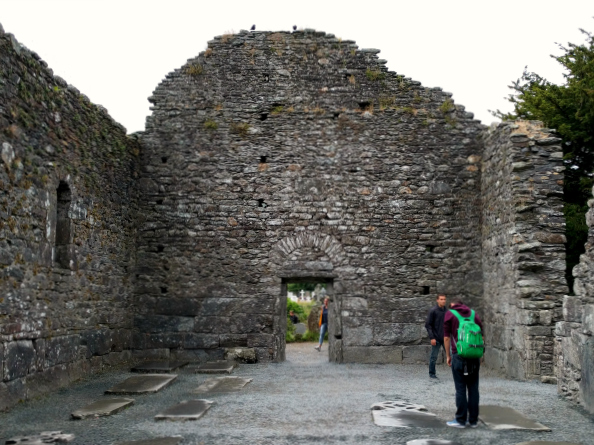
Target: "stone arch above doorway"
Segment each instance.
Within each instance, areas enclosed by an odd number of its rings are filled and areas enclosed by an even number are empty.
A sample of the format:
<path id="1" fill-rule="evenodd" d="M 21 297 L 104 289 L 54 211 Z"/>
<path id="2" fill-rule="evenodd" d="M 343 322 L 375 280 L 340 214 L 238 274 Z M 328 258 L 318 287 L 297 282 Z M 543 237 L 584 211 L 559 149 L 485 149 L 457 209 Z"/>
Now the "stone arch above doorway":
<path id="1" fill-rule="evenodd" d="M 295 273 L 316 276 L 334 275 L 335 268 L 347 265 L 348 258 L 340 242 L 331 235 L 304 233 L 284 238 L 277 243 L 271 251 L 270 258 L 275 267 L 277 275 L 284 276 L 288 273 L 293 276 Z"/>

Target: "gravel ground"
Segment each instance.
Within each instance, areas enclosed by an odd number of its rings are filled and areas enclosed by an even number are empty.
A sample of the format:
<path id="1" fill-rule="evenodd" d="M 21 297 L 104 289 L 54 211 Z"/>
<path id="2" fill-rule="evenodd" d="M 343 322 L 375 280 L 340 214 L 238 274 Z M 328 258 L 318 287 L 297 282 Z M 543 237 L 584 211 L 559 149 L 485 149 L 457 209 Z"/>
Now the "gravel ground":
<path id="1" fill-rule="evenodd" d="M 59 430 L 76 435 L 75 445 L 111 445 L 114 441 L 135 440 L 177 434 L 184 436 L 183 444 L 298 444 L 321 443 L 404 444 L 409 440 L 424 438 L 454 439 L 463 444 L 474 445 L 492 444 L 509 445 L 531 440 L 569 441 L 587 445 L 594 444 L 594 419 L 557 396 L 555 386 L 532 382 L 517 382 L 503 379 L 483 371 L 481 375 L 481 403 L 509 406 L 552 428 L 552 432 L 492 431 L 483 425 L 476 429 L 438 429 L 377 427 L 372 421 L 370 406 L 376 402 L 398 399 L 423 404 L 445 422 L 452 419 L 455 410 L 453 381 L 448 367 L 438 366 L 439 382 L 428 380 L 427 366 L 417 365 L 371 365 L 359 364 L 337 365 L 328 362 L 326 354 L 316 352 L 311 343 L 287 345 L 287 362 L 276 364 L 241 365 L 233 375 L 254 378 L 240 393 L 200 396 L 189 393 L 210 376 L 192 373 L 188 367 L 180 371 L 178 380 L 158 394 L 135 396 L 136 405 L 111 417 L 85 420 L 70 420 L 70 413 L 101 397 L 105 389 L 133 374 L 122 371 L 115 371 L 100 375 L 47 397 L 18 406 L 8 413 L 0 414 L 0 444 L 10 437 L 50 430 Z M 164 408 L 190 398 L 206 398 L 216 402 L 201 420 L 187 422 L 155 422 L 152 417 Z"/>

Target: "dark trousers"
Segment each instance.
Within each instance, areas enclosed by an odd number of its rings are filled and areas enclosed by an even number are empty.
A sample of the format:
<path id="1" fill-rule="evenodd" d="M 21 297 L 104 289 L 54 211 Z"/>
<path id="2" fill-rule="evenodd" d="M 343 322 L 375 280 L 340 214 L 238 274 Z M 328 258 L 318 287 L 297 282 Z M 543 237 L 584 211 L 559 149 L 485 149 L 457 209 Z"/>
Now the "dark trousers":
<path id="1" fill-rule="evenodd" d="M 476 359 L 462 359 L 456 354 L 452 354 L 452 370 L 456 393 L 456 419 L 459 423 L 464 425 L 467 421 L 472 424 L 478 422 L 479 408 L 479 382 L 480 360 Z M 465 364 L 468 375 L 464 375 L 465 369 Z"/>
<path id="2" fill-rule="evenodd" d="M 440 350 L 440 348 L 443 348 L 445 353 L 445 348 L 443 343 L 438 340 L 436 340 L 436 345 L 432 346 L 429 364 L 429 375 L 431 376 L 435 376 L 436 374 L 436 363 Z"/>

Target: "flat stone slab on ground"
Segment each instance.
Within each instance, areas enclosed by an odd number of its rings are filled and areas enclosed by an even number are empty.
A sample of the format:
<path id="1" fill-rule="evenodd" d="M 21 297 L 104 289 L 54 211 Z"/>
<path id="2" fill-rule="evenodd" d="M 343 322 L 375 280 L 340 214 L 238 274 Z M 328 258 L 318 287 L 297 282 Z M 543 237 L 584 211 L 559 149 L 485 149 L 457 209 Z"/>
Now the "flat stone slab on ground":
<path id="1" fill-rule="evenodd" d="M 236 363 L 234 362 L 223 360 L 218 361 L 208 362 L 207 363 L 199 365 L 196 370 L 196 373 L 217 374 L 225 373 L 230 374 L 235 367 L 236 367 Z"/>
<path id="2" fill-rule="evenodd" d="M 409 441 L 405 444 L 408 445 L 463 445 L 459 442 L 455 442 L 447 440 L 435 439 L 416 439 L 418 440 Z"/>
<path id="3" fill-rule="evenodd" d="M 103 399 L 92 403 L 81 409 L 72 412 L 71 415 L 74 419 L 83 419 L 91 417 L 93 418 L 113 415 L 134 404 L 134 399 L 124 398 L 111 398 L 107 399 Z"/>
<path id="4" fill-rule="evenodd" d="M 518 411 L 512 408 L 493 405 L 481 405 L 480 410 L 479 419 L 483 422 L 490 428 L 496 430 L 526 430 L 547 431 L 551 431 L 551 429 L 533 420 L 527 418 Z"/>
<path id="5" fill-rule="evenodd" d="M 302 335 L 304 335 L 307 329 L 307 326 L 303 323 L 299 323 L 295 324 L 295 334 Z"/>
<path id="6" fill-rule="evenodd" d="M 205 399 L 195 399 L 193 400 L 183 401 L 178 404 L 171 407 L 160 413 L 155 416 L 155 420 L 170 420 L 174 421 L 178 420 L 182 421 L 187 420 L 196 420 L 203 416 L 210 407 L 213 402 Z"/>
<path id="7" fill-rule="evenodd" d="M 206 380 L 193 392 L 198 394 L 211 393 L 223 393 L 240 391 L 245 386 L 253 380 L 251 379 L 232 376 L 227 377 L 222 377 L 210 378 Z"/>
<path id="8" fill-rule="evenodd" d="M 163 437 L 151 439 L 146 439 L 142 440 L 119 442 L 115 443 L 114 445 L 177 445 L 184 438 L 181 436 L 172 436 L 170 437 Z"/>
<path id="9" fill-rule="evenodd" d="M 15 445 L 19 444 L 34 445 L 42 445 L 56 443 L 67 443 L 73 441 L 75 438 L 75 436 L 71 434 L 64 434 L 60 431 L 54 431 L 50 432 L 42 432 L 38 435 L 22 436 L 14 437 L 10 439 L 6 440 L 5 445 Z"/>
<path id="10" fill-rule="evenodd" d="M 424 428 L 444 428 L 445 424 L 438 419 L 435 414 L 428 412 L 426 408 L 422 405 L 411 404 L 403 401 L 386 401 L 372 405 L 372 416 L 375 424 L 379 426 L 385 426 L 405 428 L 417 427 Z"/>
<path id="11" fill-rule="evenodd" d="M 573 442 L 566 442 L 546 441 L 531 441 L 529 442 L 524 442 L 516 444 L 517 445 L 581 445 Z"/>
<path id="12" fill-rule="evenodd" d="M 132 376 L 104 392 L 107 394 L 132 394 L 155 393 L 166 387 L 178 377 L 174 374 L 142 374 L 144 375 Z"/>
<path id="13" fill-rule="evenodd" d="M 188 364 L 188 361 L 150 361 L 142 363 L 135 366 L 131 369 L 131 372 L 146 373 L 169 373 L 174 371 Z"/>

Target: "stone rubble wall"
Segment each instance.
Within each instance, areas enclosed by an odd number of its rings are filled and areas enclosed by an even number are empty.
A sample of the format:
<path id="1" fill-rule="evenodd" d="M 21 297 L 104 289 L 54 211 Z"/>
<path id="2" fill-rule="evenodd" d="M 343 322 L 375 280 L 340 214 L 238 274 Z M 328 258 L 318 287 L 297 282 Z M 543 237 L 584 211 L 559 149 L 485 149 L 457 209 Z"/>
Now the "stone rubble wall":
<path id="1" fill-rule="evenodd" d="M 425 88 L 418 82 L 389 71 L 375 49 L 359 49 L 354 42 L 306 29 L 296 33 L 246 32 L 218 37 L 209 42 L 207 50 L 167 76 L 151 97 L 153 113 L 142 136 L 141 173 L 141 222 L 139 233 L 134 347 L 148 356 L 181 357 L 202 360 L 221 357 L 225 347 L 254 347 L 260 361 L 283 360 L 285 314 L 282 290 L 283 279 L 311 277 L 332 282 L 330 343 L 332 361 L 407 362 L 425 361 L 429 347 L 423 321 L 438 292 L 462 296 L 479 305 L 482 288 L 480 244 L 480 156 L 483 149 L 476 140 L 484 127 L 439 88 Z"/>
<path id="2" fill-rule="evenodd" d="M 92 372 L 130 357 L 132 317 L 130 311 L 132 288 L 129 273 L 135 262 L 135 181 L 139 144 L 126 136 L 125 129 L 113 121 L 104 109 L 90 103 L 89 99 L 52 72 L 38 55 L 29 51 L 0 27 L 0 282 L 0 410 L 63 386 Z M 58 211 L 57 191 L 62 181 L 62 187 L 70 188 L 70 203 L 64 204 L 60 222 L 61 242 L 56 245 Z"/>
<path id="3" fill-rule="evenodd" d="M 556 325 L 556 334 L 557 338 L 556 347 L 558 386 L 558 392 L 573 402 L 584 406 L 587 411 L 594 414 L 594 266 L 594 212 L 592 208 L 594 200 L 590 200 L 588 204 L 590 208 L 586 215 L 586 221 L 589 228 L 588 240 L 585 246 L 586 252 L 580 256 L 580 262 L 572 271 L 575 278 L 573 291 L 575 295 L 564 297 L 563 306 L 563 318 Z"/>
<path id="4" fill-rule="evenodd" d="M 516 379 L 539 379 L 552 384 L 555 380 L 554 338 L 553 325 L 562 318 L 561 308 L 567 289 L 565 277 L 565 221 L 563 213 L 563 172 L 561 140 L 542 127 L 540 122 L 519 121 L 514 123 L 503 123 L 493 126 L 485 133 L 482 172 L 483 213 L 482 218 L 482 262 L 484 282 L 483 305 L 485 324 L 486 364 Z"/>

